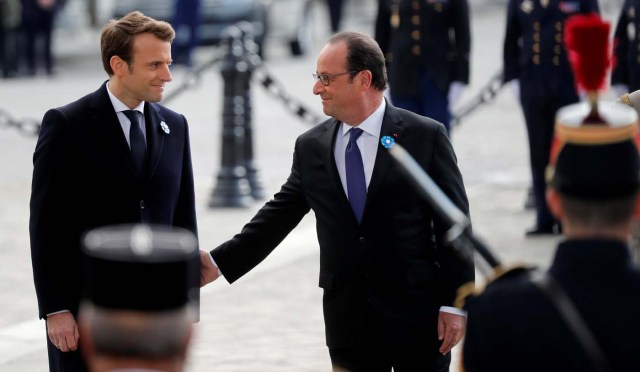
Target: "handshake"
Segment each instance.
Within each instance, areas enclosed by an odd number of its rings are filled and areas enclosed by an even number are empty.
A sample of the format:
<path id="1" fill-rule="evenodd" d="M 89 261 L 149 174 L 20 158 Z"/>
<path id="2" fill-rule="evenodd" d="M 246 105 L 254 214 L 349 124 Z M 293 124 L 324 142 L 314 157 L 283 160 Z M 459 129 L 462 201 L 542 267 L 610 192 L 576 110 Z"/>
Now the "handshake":
<path id="1" fill-rule="evenodd" d="M 214 281 L 219 277 L 223 275 L 215 264 L 211 255 L 208 251 L 201 249 L 199 253 L 200 257 L 200 288 Z"/>

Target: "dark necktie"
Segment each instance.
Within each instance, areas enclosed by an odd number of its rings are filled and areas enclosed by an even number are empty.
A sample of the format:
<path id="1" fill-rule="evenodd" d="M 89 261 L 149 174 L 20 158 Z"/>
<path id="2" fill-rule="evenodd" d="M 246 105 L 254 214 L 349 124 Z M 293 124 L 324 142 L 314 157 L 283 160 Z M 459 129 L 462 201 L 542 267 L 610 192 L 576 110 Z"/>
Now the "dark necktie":
<path id="1" fill-rule="evenodd" d="M 131 122 L 130 131 L 130 145 L 132 161 L 138 179 L 142 179 L 144 173 L 146 158 L 146 145 L 143 133 L 140 126 L 139 116 L 139 112 L 135 110 L 126 110 L 122 112 L 128 117 Z"/>
<path id="2" fill-rule="evenodd" d="M 367 192 L 363 162 L 359 147 L 356 142 L 357 138 L 364 132 L 358 128 L 352 128 L 350 131 L 350 136 L 348 144 L 345 151 L 345 162 L 347 185 L 348 198 L 358 223 L 361 223 Z"/>

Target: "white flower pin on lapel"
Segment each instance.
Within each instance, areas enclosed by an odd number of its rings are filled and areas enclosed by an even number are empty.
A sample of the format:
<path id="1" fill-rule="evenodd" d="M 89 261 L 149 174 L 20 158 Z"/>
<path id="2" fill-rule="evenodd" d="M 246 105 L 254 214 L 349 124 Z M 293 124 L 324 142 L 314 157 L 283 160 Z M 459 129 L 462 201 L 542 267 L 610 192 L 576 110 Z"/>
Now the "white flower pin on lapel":
<path id="1" fill-rule="evenodd" d="M 167 134 L 171 133 L 170 132 L 170 130 L 167 124 L 163 121 L 161 121 L 160 124 L 162 130 Z"/>

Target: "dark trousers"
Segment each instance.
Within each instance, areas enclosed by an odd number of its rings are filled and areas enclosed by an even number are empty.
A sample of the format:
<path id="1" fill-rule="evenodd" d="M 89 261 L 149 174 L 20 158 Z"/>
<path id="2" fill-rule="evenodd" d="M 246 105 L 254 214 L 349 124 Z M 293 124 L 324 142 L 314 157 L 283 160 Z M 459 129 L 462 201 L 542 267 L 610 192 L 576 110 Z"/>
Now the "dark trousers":
<path id="1" fill-rule="evenodd" d="M 365 326 L 359 342 L 353 345 L 328 348 L 334 372 L 392 372 L 413 372 L 417 371 L 434 372 L 448 372 L 451 360 L 451 353 L 443 356 L 438 350 L 441 344 L 437 337 L 438 306 L 398 306 L 394 304 L 387 304 L 374 300 L 375 306 L 362 314 Z"/>
<path id="2" fill-rule="evenodd" d="M 47 346 L 49 366 L 49 372 L 88 372 L 88 368 L 79 349 L 75 351 L 63 352 L 56 348 L 47 335 Z"/>
<path id="3" fill-rule="evenodd" d="M 420 86 L 420 93 L 415 96 L 396 96 L 391 89 L 391 99 L 393 104 L 397 107 L 402 108 L 420 115 L 428 117 L 444 124 L 448 134 L 450 134 L 450 123 L 451 115 L 448 108 L 449 104 L 447 94 L 438 88 L 425 70 L 421 75 Z"/>
<path id="4" fill-rule="evenodd" d="M 28 74 L 36 74 L 37 60 L 42 58 L 47 74 L 53 74 L 53 68 L 52 41 L 53 26 L 55 13 L 51 12 L 49 13 L 44 13 L 35 19 L 25 21 L 24 29 L 26 40 L 26 55 L 28 70 Z"/>
<path id="5" fill-rule="evenodd" d="M 341 22 L 343 7 L 344 0 L 327 0 L 327 3 L 329 11 L 331 31 L 335 33 L 339 31 Z"/>
<path id="6" fill-rule="evenodd" d="M 551 95 L 547 96 L 537 96 L 521 96 L 521 103 L 526 123 L 529 141 L 530 159 L 533 187 L 535 197 L 536 209 L 536 226 L 543 228 L 550 228 L 556 221 L 550 212 L 546 200 L 546 188 L 545 171 L 550 159 L 550 153 L 554 135 L 555 116 L 557 112 L 561 107 L 578 102 L 578 95 L 559 97 Z"/>

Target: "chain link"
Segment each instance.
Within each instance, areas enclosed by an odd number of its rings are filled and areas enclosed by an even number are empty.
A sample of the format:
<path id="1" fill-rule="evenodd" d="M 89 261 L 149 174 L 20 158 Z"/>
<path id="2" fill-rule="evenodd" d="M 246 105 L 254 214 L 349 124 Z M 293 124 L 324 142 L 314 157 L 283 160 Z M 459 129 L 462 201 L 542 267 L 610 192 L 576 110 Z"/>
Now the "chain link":
<path id="1" fill-rule="evenodd" d="M 492 76 L 488 82 L 482 87 L 477 95 L 467 103 L 459 108 L 456 112 L 452 114 L 451 125 L 453 127 L 460 125 L 461 120 L 475 111 L 483 105 L 490 102 L 495 99 L 497 95 L 504 86 L 502 69 Z"/>
<path id="2" fill-rule="evenodd" d="M 254 69 L 253 78 L 266 90 L 268 94 L 280 101 L 286 109 L 303 121 L 311 125 L 315 125 L 325 120 L 326 118 L 314 112 L 288 94 L 283 84 L 278 81 L 268 70 L 261 58 L 249 48 L 251 55 L 250 61 Z M 483 105 L 495 99 L 497 95 L 504 85 L 502 81 L 502 71 L 499 71 L 483 86 L 475 97 L 452 114 L 452 126 L 458 126 L 463 118 L 469 115 Z M 199 85 L 205 72 L 222 61 L 223 56 L 217 55 L 187 74 L 183 82 L 175 89 L 165 96 L 163 103 L 167 103 L 187 91 Z M 16 120 L 7 112 L 0 109 L 0 127 L 14 127 L 26 134 L 36 136 L 40 129 L 40 124 L 37 120 L 31 119 Z"/>
<path id="3" fill-rule="evenodd" d="M 40 130 L 40 124 L 37 120 L 29 118 L 24 118 L 19 120 L 15 119 L 7 112 L 1 109 L 0 110 L 0 128 L 15 128 L 24 134 L 31 136 L 37 136 Z"/>
<path id="4" fill-rule="evenodd" d="M 254 78 L 258 80 L 259 84 L 272 96 L 283 103 L 286 109 L 307 123 L 313 125 L 318 124 L 327 119 L 315 113 L 293 98 L 288 94 L 282 84 L 275 79 L 262 62 L 255 70 Z"/>
<path id="5" fill-rule="evenodd" d="M 217 54 L 216 56 L 193 70 L 188 72 L 185 76 L 184 81 L 175 89 L 170 92 L 164 97 L 163 102 L 165 104 L 183 93 L 188 90 L 200 85 L 202 78 L 203 73 L 216 65 L 221 61 L 223 57 Z"/>

